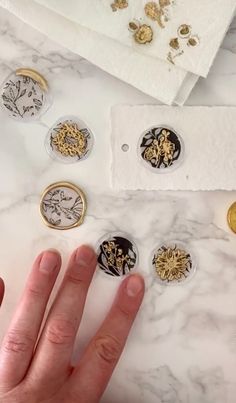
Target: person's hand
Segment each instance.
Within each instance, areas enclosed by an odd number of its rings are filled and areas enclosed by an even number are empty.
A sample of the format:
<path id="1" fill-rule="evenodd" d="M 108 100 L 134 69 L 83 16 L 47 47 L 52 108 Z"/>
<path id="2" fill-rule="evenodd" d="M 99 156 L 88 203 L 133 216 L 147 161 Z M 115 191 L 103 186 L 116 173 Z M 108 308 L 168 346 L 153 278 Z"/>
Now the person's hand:
<path id="1" fill-rule="evenodd" d="M 71 367 L 71 358 L 76 334 L 81 320 L 87 293 L 96 265 L 96 256 L 92 249 L 86 246 L 82 246 L 73 253 L 60 288 L 39 338 L 39 333 L 48 300 L 61 266 L 61 258 L 58 252 L 53 250 L 46 251 L 39 255 L 34 264 L 21 299 L 8 331 L 3 341 L 0 354 L 0 403 L 91 403 L 98 402 L 103 393 L 121 354 L 131 327 L 143 298 L 144 292 L 144 282 L 141 276 L 134 274 L 126 277 L 122 283 L 109 313 L 97 333 L 89 343 L 82 355 L 76 367 Z M 0 280 L 0 303 L 3 296 L 4 290 L 4 283 Z"/>

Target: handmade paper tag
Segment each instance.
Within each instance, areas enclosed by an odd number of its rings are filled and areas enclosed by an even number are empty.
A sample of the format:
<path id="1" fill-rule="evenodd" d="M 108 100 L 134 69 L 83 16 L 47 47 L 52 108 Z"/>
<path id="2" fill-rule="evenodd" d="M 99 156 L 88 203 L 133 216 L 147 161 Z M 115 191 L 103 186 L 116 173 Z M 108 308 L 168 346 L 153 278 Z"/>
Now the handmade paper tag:
<path id="1" fill-rule="evenodd" d="M 235 138 L 236 128 L 236 107 L 172 107 L 150 105 L 150 106 L 122 106 L 115 106 L 112 111 L 112 186 L 117 190 L 123 189 L 168 190 L 236 190 L 236 142 Z M 177 150 L 172 131 L 181 139 L 181 150 Z M 176 166 L 175 162 L 176 156 L 181 159 Z M 144 137 L 144 142 L 140 142 Z"/>

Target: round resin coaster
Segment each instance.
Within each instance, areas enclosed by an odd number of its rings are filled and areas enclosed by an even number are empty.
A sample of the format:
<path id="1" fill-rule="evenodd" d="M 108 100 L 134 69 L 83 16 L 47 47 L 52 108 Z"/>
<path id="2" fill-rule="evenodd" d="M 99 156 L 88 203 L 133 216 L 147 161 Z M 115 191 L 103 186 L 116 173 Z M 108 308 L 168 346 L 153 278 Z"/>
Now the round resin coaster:
<path id="1" fill-rule="evenodd" d="M 21 68 L 12 73 L 3 83 L 0 91 L 2 107 L 4 110 L 11 118 L 23 121 L 28 121 L 37 119 L 49 108 L 48 84 L 45 78 L 39 73 L 34 70 L 25 68 Z"/>
<path id="2" fill-rule="evenodd" d="M 174 130 L 167 127 L 162 126 L 160 127 L 152 127 L 145 131 L 141 136 L 139 142 L 138 148 L 138 152 L 142 162 L 149 168 L 154 172 L 159 173 L 168 172 L 177 168 L 181 163 L 183 159 L 183 155 L 184 151 L 183 143 L 181 138 Z"/>
<path id="3" fill-rule="evenodd" d="M 190 279 L 193 275 L 196 269 L 196 265 L 195 260 L 193 254 L 189 250 L 189 248 L 182 243 L 173 241 L 165 243 L 157 247 L 154 251 L 152 255 L 152 266 L 157 280 L 160 284 L 169 285 L 175 285 L 186 281 Z"/>
<path id="4" fill-rule="evenodd" d="M 115 276 L 120 277 L 128 274 L 136 267 L 138 258 L 138 252 L 134 242 L 127 238 L 126 235 L 118 234 L 111 234 L 104 237 L 100 242 L 98 250 L 98 265 L 101 270 L 105 273 L 111 276 Z"/>
<path id="5" fill-rule="evenodd" d="M 83 222 L 86 210 L 86 201 L 84 193 L 76 186 L 70 183 L 66 182 L 57 182 L 47 187 L 43 193 L 40 203 L 40 211 L 43 219 L 46 225 L 52 228 L 63 230 L 69 229 L 81 225 Z"/>
<path id="6" fill-rule="evenodd" d="M 89 155 L 91 151 L 93 146 L 94 140 L 92 132 L 81 119 L 76 118 L 78 117 L 69 116 L 60 118 L 50 129 L 46 137 L 45 145 L 48 153 L 52 158 L 57 160 L 63 163 L 72 163 L 80 161 L 86 159 Z"/>

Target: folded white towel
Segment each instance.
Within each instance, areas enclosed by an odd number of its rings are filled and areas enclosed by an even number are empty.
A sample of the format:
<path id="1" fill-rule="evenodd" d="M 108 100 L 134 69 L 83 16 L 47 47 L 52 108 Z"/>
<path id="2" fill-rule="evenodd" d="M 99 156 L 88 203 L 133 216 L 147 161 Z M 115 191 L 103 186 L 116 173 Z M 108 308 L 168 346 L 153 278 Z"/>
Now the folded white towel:
<path id="1" fill-rule="evenodd" d="M 120 0 L 72 0 L 68 1 L 60 0 L 36 0 L 41 4 L 50 8 L 80 25 L 113 39 L 142 54 L 166 61 L 171 58 L 175 65 L 195 74 L 206 77 L 234 14 L 236 4 L 236 0 L 157 0 L 153 1 L 145 0 L 125 0 L 125 8 L 119 9 L 115 6 Z M 130 21 L 136 21 L 141 24 L 147 24 L 152 28 L 153 36 L 151 43 L 138 44 L 128 29 Z M 113 7 L 117 12 L 112 12 L 111 3 Z M 169 45 L 172 39 L 172 46 Z M 175 49 L 178 43 L 179 48 Z"/>
<path id="2" fill-rule="evenodd" d="M 135 87 L 167 104 L 177 103 L 182 105 L 189 95 L 197 80 L 198 76 L 171 65 L 164 61 L 141 54 L 136 50 L 123 45 L 103 35 L 99 34 L 72 21 L 38 4 L 32 0 L 0 0 L 0 6 L 4 7 L 29 24 L 45 34 L 51 39 L 54 40 L 97 65 L 104 70 Z"/>

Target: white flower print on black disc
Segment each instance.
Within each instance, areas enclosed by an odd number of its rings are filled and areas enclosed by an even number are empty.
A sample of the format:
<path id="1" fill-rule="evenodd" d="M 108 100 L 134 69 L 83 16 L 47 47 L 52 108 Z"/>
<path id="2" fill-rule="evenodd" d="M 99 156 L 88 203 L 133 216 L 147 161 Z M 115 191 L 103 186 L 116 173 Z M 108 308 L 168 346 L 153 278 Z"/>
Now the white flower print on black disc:
<path id="1" fill-rule="evenodd" d="M 52 228 L 63 230 L 69 229 L 81 225 L 83 222 L 86 210 L 86 199 L 84 194 L 81 189 L 74 185 L 70 183 L 66 182 L 57 182 L 47 187 L 43 193 L 40 204 L 40 210 L 42 218 L 46 225 Z"/>
<path id="2" fill-rule="evenodd" d="M 65 116 L 58 119 L 56 123 L 51 127 L 46 137 L 45 144 L 46 149 L 49 154 L 52 158 L 57 160 L 63 163 L 72 163 L 80 161 L 86 159 L 89 155 L 92 149 L 94 141 L 93 134 L 92 132 L 82 120 L 74 116 Z"/>
<path id="3" fill-rule="evenodd" d="M 98 250 L 98 265 L 101 270 L 105 273 L 111 276 L 115 276 L 119 277 L 128 274 L 136 267 L 138 258 L 138 252 L 134 242 L 130 240 L 125 236 L 121 234 L 111 234 L 113 235 L 108 235 L 101 240 Z"/>
<path id="4" fill-rule="evenodd" d="M 150 128 L 143 133 L 140 138 L 138 148 L 138 152 L 141 159 L 143 163 L 153 171 L 157 173 L 168 172 L 178 167 L 182 163 L 184 151 L 184 147 L 183 142 L 180 136 L 172 129 L 166 126 L 156 126 Z"/>
<path id="5" fill-rule="evenodd" d="M 38 73 L 30 69 L 19 69 L 7 78 L 2 85 L 1 90 L 1 99 L 2 107 L 7 114 L 12 118 L 24 121 L 28 121 L 37 119 L 46 111 L 49 106 L 49 101 L 47 83 L 45 79 Z"/>

